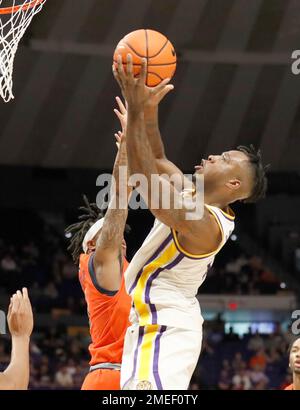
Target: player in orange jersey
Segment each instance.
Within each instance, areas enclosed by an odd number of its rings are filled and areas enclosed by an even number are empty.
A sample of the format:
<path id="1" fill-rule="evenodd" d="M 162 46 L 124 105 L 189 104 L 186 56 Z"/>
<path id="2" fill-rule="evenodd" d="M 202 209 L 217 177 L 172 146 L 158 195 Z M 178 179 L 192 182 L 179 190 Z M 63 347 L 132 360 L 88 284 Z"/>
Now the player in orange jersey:
<path id="1" fill-rule="evenodd" d="M 289 366 L 292 372 L 293 376 L 293 383 L 285 388 L 285 390 L 300 390 L 300 337 L 293 342 L 293 343 L 290 350 L 289 361 Z"/>
<path id="2" fill-rule="evenodd" d="M 90 365 L 90 371 L 86 377 L 82 386 L 82 390 L 120 390 L 120 373 L 124 339 L 129 322 L 129 315 L 131 300 L 125 290 L 123 274 L 128 265 L 126 258 L 126 243 L 124 239 L 124 233 L 127 216 L 127 209 L 113 209 L 112 199 L 104 217 L 95 204 L 89 204 L 87 198 L 84 198 L 86 207 L 80 208 L 86 213 L 80 217 L 81 222 L 72 225 L 65 231 L 72 234 L 71 244 L 69 248 L 72 253 L 74 261 L 79 264 L 79 278 L 86 299 L 90 324 L 90 330 L 92 342 L 89 347 L 91 356 Z M 113 174 L 116 182 L 116 191 L 115 196 L 118 201 L 119 194 L 118 188 L 119 174 L 119 166 L 127 166 L 126 142 L 121 138 L 123 134 L 119 132 L 119 151 L 115 162 Z"/>

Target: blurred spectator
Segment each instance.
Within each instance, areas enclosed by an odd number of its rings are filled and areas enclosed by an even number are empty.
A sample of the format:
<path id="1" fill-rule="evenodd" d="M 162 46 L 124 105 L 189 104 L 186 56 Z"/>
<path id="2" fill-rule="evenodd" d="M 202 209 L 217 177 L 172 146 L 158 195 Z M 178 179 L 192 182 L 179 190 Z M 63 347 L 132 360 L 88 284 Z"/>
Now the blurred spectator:
<path id="1" fill-rule="evenodd" d="M 222 370 L 220 374 L 220 375 L 218 383 L 218 389 L 221 390 L 230 390 L 231 386 L 231 378 L 228 371 L 226 370 Z"/>
<path id="2" fill-rule="evenodd" d="M 239 336 L 235 333 L 234 332 L 233 327 L 230 327 L 229 329 L 229 333 L 226 334 L 224 338 L 224 339 L 226 342 L 233 341 L 237 341 L 239 340 Z"/>
<path id="3" fill-rule="evenodd" d="M 267 360 L 267 356 L 265 351 L 264 348 L 262 348 L 258 350 L 255 355 L 250 358 L 249 364 L 250 368 L 254 370 L 258 365 L 262 371 L 263 370 L 266 368 Z"/>
<path id="4" fill-rule="evenodd" d="M 236 372 L 232 379 L 232 385 L 233 385 L 232 389 L 235 390 L 247 390 L 251 389 L 251 383 L 248 371 L 244 368 Z"/>
<path id="5" fill-rule="evenodd" d="M 265 389 L 269 381 L 269 379 L 264 372 L 263 372 L 261 367 L 257 364 L 258 365 L 255 365 L 249 375 L 250 375 L 250 379 L 251 383 L 255 389 L 261 390 Z M 259 386 L 259 388 L 256 387 Z"/>
<path id="6" fill-rule="evenodd" d="M 280 362 L 281 358 L 281 357 L 276 348 L 274 347 L 269 350 L 269 353 L 267 357 L 267 363 L 270 364 L 275 364 Z"/>
<path id="7" fill-rule="evenodd" d="M 17 263 L 16 262 L 12 257 L 10 254 L 7 254 L 2 258 L 1 263 L 1 267 L 3 271 L 11 272 L 12 271 L 17 271 L 18 269 Z"/>
<path id="8" fill-rule="evenodd" d="M 223 335 L 225 331 L 225 322 L 222 317 L 222 315 L 223 314 L 219 313 L 215 316 L 217 317 L 211 322 L 211 327 L 210 325 L 211 330 L 215 333 L 221 334 Z"/>
<path id="9" fill-rule="evenodd" d="M 229 362 L 229 360 L 225 359 L 224 359 L 222 363 L 222 370 L 226 370 L 225 371 L 229 373 L 227 374 L 231 374 L 232 370 L 231 366 Z"/>
<path id="10" fill-rule="evenodd" d="M 55 381 L 59 387 L 68 388 L 74 387 L 73 386 L 73 380 L 72 376 L 69 371 L 67 366 L 63 365 L 61 365 L 60 369 L 56 372 L 55 377 Z"/>
<path id="11" fill-rule="evenodd" d="M 248 350 L 255 351 L 257 351 L 263 348 L 264 348 L 264 341 L 262 337 L 261 337 L 257 331 L 256 331 L 255 335 L 249 339 L 248 345 L 247 346 Z"/>
<path id="12" fill-rule="evenodd" d="M 236 372 L 246 367 L 246 363 L 243 359 L 242 354 L 240 352 L 236 352 L 234 358 L 232 362 L 232 367 L 235 372 Z"/>

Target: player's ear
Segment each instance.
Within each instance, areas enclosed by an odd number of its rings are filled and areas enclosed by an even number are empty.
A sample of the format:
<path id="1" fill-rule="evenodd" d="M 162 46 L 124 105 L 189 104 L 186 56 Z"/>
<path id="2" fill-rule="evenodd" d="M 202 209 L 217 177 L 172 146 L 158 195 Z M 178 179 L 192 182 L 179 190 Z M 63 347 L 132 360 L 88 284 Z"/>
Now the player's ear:
<path id="1" fill-rule="evenodd" d="M 235 178 L 233 179 L 231 179 L 225 184 L 227 188 L 228 188 L 233 191 L 234 191 L 240 188 L 241 184 L 241 181 L 239 179 Z"/>
<path id="2" fill-rule="evenodd" d="M 95 250 L 96 246 L 96 242 L 94 239 L 87 242 L 88 251 L 90 252 L 93 252 Z"/>

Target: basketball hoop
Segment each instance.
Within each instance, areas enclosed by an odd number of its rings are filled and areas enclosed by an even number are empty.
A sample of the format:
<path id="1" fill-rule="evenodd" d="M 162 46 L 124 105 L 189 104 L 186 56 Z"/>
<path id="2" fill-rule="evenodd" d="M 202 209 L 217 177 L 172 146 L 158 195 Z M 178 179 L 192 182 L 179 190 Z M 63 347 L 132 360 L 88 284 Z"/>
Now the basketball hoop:
<path id="1" fill-rule="evenodd" d="M 7 102 L 14 98 L 12 90 L 13 82 L 12 78 L 13 74 L 13 69 L 14 59 L 19 43 L 31 21 L 34 15 L 38 13 L 42 8 L 46 0 L 0 0 L 0 95 L 5 102 Z M 4 7 L 4 3 L 12 4 L 8 7 Z"/>

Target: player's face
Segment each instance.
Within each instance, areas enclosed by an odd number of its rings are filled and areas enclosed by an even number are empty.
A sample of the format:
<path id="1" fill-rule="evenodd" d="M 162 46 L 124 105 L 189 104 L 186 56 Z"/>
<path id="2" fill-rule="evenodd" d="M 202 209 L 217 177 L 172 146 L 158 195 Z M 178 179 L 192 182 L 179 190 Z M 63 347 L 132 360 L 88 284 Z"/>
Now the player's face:
<path id="1" fill-rule="evenodd" d="M 295 373 L 300 374 L 300 338 L 298 338 L 293 344 L 290 353 L 290 367 L 293 373 Z"/>
<path id="2" fill-rule="evenodd" d="M 247 156 L 242 152 L 235 150 L 223 152 L 221 155 L 209 155 L 208 159 L 204 159 L 195 167 L 196 171 L 196 175 L 201 173 L 204 177 L 204 184 L 212 189 L 225 189 L 226 187 L 226 192 L 237 192 L 234 195 L 235 199 L 245 199 L 250 193 L 251 185 L 251 181 L 249 178 L 249 161 Z M 240 191 L 240 195 L 236 194 Z M 230 186 L 230 191 L 227 190 Z"/>
<path id="3" fill-rule="evenodd" d="M 245 166 L 245 161 L 249 161 L 247 157 L 244 153 L 236 150 L 226 151 L 219 155 L 209 155 L 207 159 L 201 159 L 200 164 L 195 166 L 196 174 L 203 174 L 205 178 L 209 178 L 209 179 L 217 177 L 221 175 L 230 177 L 234 175 L 237 177 L 241 168 Z"/>

